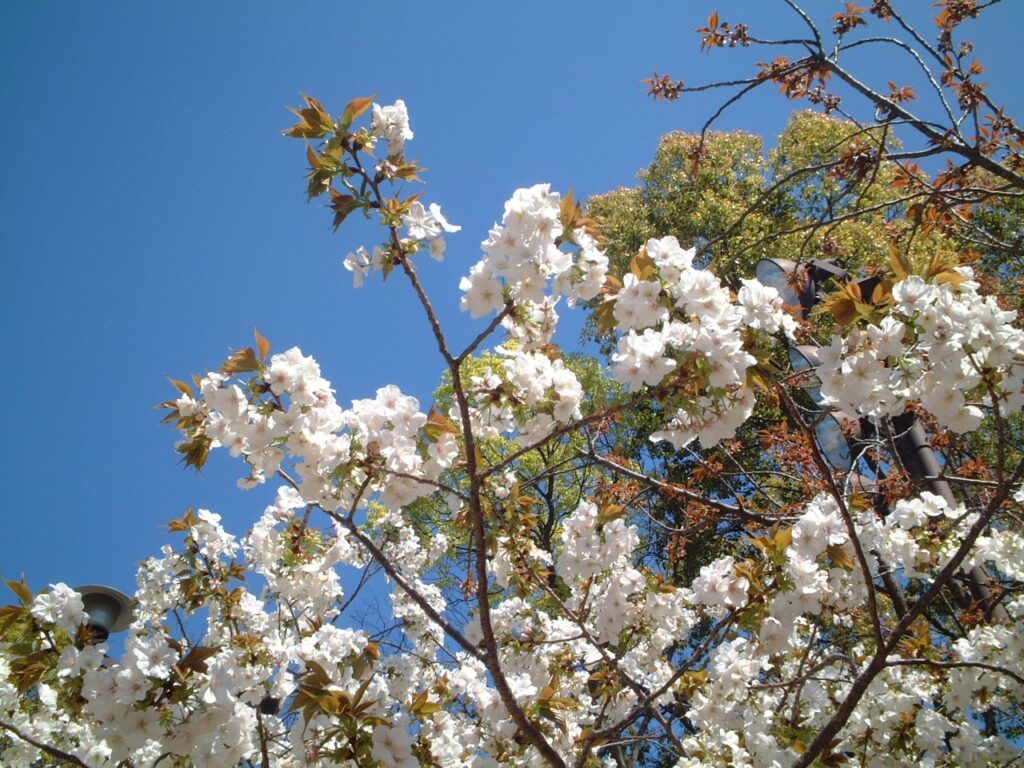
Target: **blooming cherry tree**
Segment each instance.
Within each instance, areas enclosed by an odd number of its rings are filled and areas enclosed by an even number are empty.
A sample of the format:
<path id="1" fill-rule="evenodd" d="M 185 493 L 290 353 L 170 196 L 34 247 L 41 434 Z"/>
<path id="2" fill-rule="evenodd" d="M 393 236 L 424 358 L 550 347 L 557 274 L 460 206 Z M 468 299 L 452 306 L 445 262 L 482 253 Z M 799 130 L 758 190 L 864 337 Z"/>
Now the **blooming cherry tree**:
<path id="1" fill-rule="evenodd" d="M 0 759 L 5 765 L 152 766 L 611 766 L 1004 765 L 1018 758 L 1024 696 L 1024 538 L 1024 467 L 1005 447 L 949 500 L 906 483 L 894 487 L 889 427 L 896 416 L 917 411 L 935 433 L 974 431 L 986 419 L 998 434 L 1024 404 L 1024 332 L 963 266 L 932 274 L 893 274 L 872 309 L 838 327 L 819 357 L 820 404 L 771 355 L 804 332 L 775 289 L 751 279 L 727 286 L 670 233 L 648 241 L 623 277 L 611 276 L 599 229 L 574 201 L 542 183 L 516 191 L 482 244 L 482 257 L 460 281 L 461 307 L 482 325 L 466 349 L 453 349 L 418 274 L 460 228 L 403 188 L 422 171 L 404 152 L 413 135 L 405 105 L 353 100 L 337 118 L 310 96 L 289 134 L 309 140 L 309 195 L 329 198 L 336 228 L 357 211 L 385 225 L 385 241 L 351 251 L 343 263 L 363 290 L 379 274 L 401 273 L 420 304 L 446 368 L 446 383 L 431 407 L 387 384 L 370 397 L 340 404 L 317 362 L 296 347 L 274 355 L 263 336 L 164 404 L 185 461 L 198 469 L 217 448 L 239 459 L 241 488 L 273 483 L 277 495 L 246 532 L 228 532 L 215 512 L 193 509 L 170 524 L 175 541 L 139 568 L 133 622 L 118 660 L 91 630 L 80 595 L 61 583 L 38 595 L 12 582 L 20 603 L 0 609 Z M 779 408 L 791 448 L 778 461 L 807 478 L 800 496 L 762 482 L 754 493 L 712 492 L 658 474 L 650 450 L 697 453 L 728 441 L 766 405 Z M 595 373 L 554 343 L 562 298 L 567 309 L 589 308 L 614 349 L 609 370 Z M 832 468 L 814 437 L 825 407 L 874 424 L 875 439 L 861 436 L 851 470 Z M 377 635 L 352 620 L 342 576 L 381 573 L 395 627 Z M 625 438 L 631 413 L 653 422 L 647 449 Z M 984 597 L 964 595 L 969 569 L 985 574 Z M 715 546 L 705 553 L 685 547 L 698 534 Z M 200 638 L 183 630 L 188 619 L 204 623 Z M 658 517 L 673 504 L 682 516 Z"/>

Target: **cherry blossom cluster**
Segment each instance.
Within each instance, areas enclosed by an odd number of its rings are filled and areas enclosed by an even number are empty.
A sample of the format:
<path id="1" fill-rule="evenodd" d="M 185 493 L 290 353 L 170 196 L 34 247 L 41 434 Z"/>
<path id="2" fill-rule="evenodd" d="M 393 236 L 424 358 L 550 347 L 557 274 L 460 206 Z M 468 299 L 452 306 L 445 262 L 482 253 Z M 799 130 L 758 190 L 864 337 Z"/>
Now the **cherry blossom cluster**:
<path id="1" fill-rule="evenodd" d="M 486 438 L 516 432 L 515 440 L 522 446 L 540 443 L 560 425 L 568 424 L 581 415 L 580 408 L 584 392 L 574 372 L 560 358 L 553 359 L 540 352 L 525 352 L 515 344 L 506 344 L 499 348 L 500 356 L 494 358 L 496 365 L 486 367 L 482 374 L 472 377 L 469 391 L 472 407 L 470 417 L 475 433 Z M 457 408 L 453 407 L 451 418 L 458 419 Z"/>
<path id="2" fill-rule="evenodd" d="M 685 371 L 690 396 L 679 405 L 665 429 L 655 433 L 651 439 L 669 441 L 679 449 L 697 438 L 707 448 L 732 435 L 752 412 L 756 398 L 746 385 L 747 371 L 757 360 L 748 352 L 743 333 L 747 329 L 793 334 L 794 320 L 783 311 L 783 302 L 776 289 L 746 279 L 735 304 L 727 287 L 711 272 L 693 267 L 694 249 L 683 249 L 674 236 L 649 240 L 644 251 L 655 267 L 645 278 L 632 273 L 624 275 L 622 289 L 611 299 L 617 330 L 625 331 L 612 358 L 616 377 L 635 391 L 660 384 L 674 371 Z"/>
<path id="3" fill-rule="evenodd" d="M 945 426 L 961 434 L 978 428 L 985 412 L 997 408 L 1007 415 L 1024 409 L 1024 332 L 1013 325 L 1017 313 L 1000 309 L 993 296 L 980 296 L 970 268 L 960 266 L 956 281 L 933 284 L 913 275 L 893 285 L 891 310 L 878 322 L 854 329 L 846 338 L 835 334 L 830 345 L 822 349 L 819 373 L 824 401 L 848 412 L 877 417 L 899 415 L 912 400 L 918 400 Z"/>
<path id="4" fill-rule="evenodd" d="M 246 379 L 210 371 L 199 383 L 200 400 L 185 392 L 175 403 L 177 414 L 187 418 L 186 436 L 193 442 L 204 439 L 212 447 L 224 446 L 247 462 L 251 473 L 239 483 L 245 488 L 264 482 L 288 460 L 299 481 L 298 489 L 303 500 L 332 510 L 347 506 L 360 497 L 360 488 L 379 493 L 384 503 L 395 509 L 433 490 L 430 484 L 452 462 L 456 445 L 450 436 L 431 444 L 423 457 L 420 432 L 427 420 L 415 398 L 404 395 L 393 385 L 381 388 L 373 399 L 355 400 L 347 411 L 336 402 L 329 382 L 322 378 L 316 361 L 293 348 L 258 365 L 256 374 Z"/>

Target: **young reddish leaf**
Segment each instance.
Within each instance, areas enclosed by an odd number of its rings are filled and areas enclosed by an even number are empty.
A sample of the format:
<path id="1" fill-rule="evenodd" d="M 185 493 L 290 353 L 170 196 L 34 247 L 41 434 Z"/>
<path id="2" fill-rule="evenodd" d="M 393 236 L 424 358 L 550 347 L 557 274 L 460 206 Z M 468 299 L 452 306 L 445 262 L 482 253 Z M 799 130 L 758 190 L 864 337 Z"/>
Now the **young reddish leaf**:
<path id="1" fill-rule="evenodd" d="M 639 280 L 648 280 L 653 274 L 656 266 L 652 258 L 647 254 L 646 249 L 641 249 L 632 259 L 630 265 L 630 270 Z"/>
<path id="2" fill-rule="evenodd" d="M 259 370 L 260 362 L 251 346 L 243 349 L 234 351 L 225 362 L 221 369 L 221 374 L 230 375 L 239 373 L 252 372 Z"/>
<path id="3" fill-rule="evenodd" d="M 332 229 L 336 231 L 352 211 L 356 210 L 360 205 L 359 201 L 351 195 L 343 194 L 334 189 L 331 189 L 331 202 L 329 206 L 334 212 L 334 216 L 332 224 Z"/>
<path id="4" fill-rule="evenodd" d="M 302 109 L 290 108 L 288 109 L 299 117 L 300 121 L 295 125 L 284 131 L 284 135 L 297 138 L 321 138 L 333 129 L 333 123 L 330 116 L 317 99 L 308 95 L 302 94 L 308 106 Z"/>
<path id="5" fill-rule="evenodd" d="M 443 434 L 460 435 L 460 430 L 452 421 L 442 414 L 432 408 L 427 419 L 427 423 L 424 427 L 424 432 L 428 440 L 432 442 L 437 442 Z"/>
<path id="6" fill-rule="evenodd" d="M 17 582 L 10 580 L 4 580 L 8 587 L 16 594 L 23 604 L 27 605 L 31 603 L 33 599 L 33 595 L 26 582 L 23 575 L 21 581 Z"/>
<path id="7" fill-rule="evenodd" d="M 194 398 L 194 392 L 191 386 L 185 382 L 177 379 L 169 378 L 170 383 L 183 394 Z M 172 403 L 173 408 L 173 401 L 168 401 Z"/>
<path id="8" fill-rule="evenodd" d="M 375 96 L 364 97 L 353 99 L 345 108 L 343 116 L 343 123 L 347 128 L 367 110 L 373 103 Z"/>
<path id="9" fill-rule="evenodd" d="M 269 354 L 271 347 L 271 343 L 259 333 L 258 329 L 254 329 L 254 334 L 260 358 L 265 359 Z"/>

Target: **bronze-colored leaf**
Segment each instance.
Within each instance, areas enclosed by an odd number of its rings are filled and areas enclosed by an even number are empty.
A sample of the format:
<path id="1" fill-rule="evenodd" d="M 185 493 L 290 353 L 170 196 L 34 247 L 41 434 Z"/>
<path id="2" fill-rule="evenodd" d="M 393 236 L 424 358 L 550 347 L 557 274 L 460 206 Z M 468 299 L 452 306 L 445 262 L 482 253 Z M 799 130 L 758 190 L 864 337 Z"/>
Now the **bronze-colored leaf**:
<path id="1" fill-rule="evenodd" d="M 169 378 L 170 383 L 183 394 L 187 395 L 190 397 L 194 397 L 194 392 L 191 386 L 187 383 L 183 381 L 171 378 Z"/>
<path id="2" fill-rule="evenodd" d="M 195 671 L 204 674 L 208 672 L 208 666 L 205 662 L 217 653 L 219 649 L 215 647 L 199 646 L 194 646 L 189 651 L 187 655 L 176 666 L 183 671 Z"/>
<path id="3" fill-rule="evenodd" d="M 199 521 L 195 513 L 193 508 L 188 508 L 182 518 L 171 520 L 168 524 L 168 532 L 186 532 Z"/>
<path id="4" fill-rule="evenodd" d="M 257 357 L 255 352 L 250 346 L 246 348 L 234 351 L 225 362 L 221 368 L 221 373 L 228 375 L 258 371 L 260 368 L 260 361 Z"/>
<path id="5" fill-rule="evenodd" d="M 855 283 L 847 283 L 838 290 L 826 297 L 814 308 L 813 312 L 831 314 L 841 326 L 846 326 L 860 314 L 864 308 L 870 311 L 871 307 L 863 301 L 859 286 Z"/>
<path id="6" fill-rule="evenodd" d="M 329 206 L 334 212 L 334 216 L 332 224 L 332 228 L 336 231 L 352 211 L 356 210 L 360 205 L 359 201 L 351 195 L 343 194 L 334 189 L 331 189 L 331 202 Z"/>
<path id="7" fill-rule="evenodd" d="M 307 107 L 299 109 L 291 108 L 288 109 L 300 118 L 299 122 L 290 128 L 284 131 L 284 135 L 297 138 L 321 138 L 333 129 L 333 122 L 329 114 L 316 98 L 303 94 Z"/>
<path id="8" fill-rule="evenodd" d="M 343 124 L 346 129 L 357 119 L 368 110 L 374 101 L 375 96 L 364 97 L 353 99 L 345 108 L 343 115 Z"/>
<path id="9" fill-rule="evenodd" d="M 883 279 L 875 287 L 870 298 L 871 305 L 879 306 L 888 303 L 891 299 L 894 282 L 889 279 Z"/>
<path id="10" fill-rule="evenodd" d="M 647 254 L 646 249 L 641 249 L 632 259 L 630 265 L 630 271 L 640 280 L 648 280 L 654 273 L 656 266 L 652 258 Z"/>
<path id="11" fill-rule="evenodd" d="M 626 515 L 626 506 L 615 504 L 608 504 L 600 509 L 598 520 L 599 524 L 602 525 L 622 517 Z"/>
<path id="12" fill-rule="evenodd" d="M 24 605 L 30 604 L 33 599 L 33 595 L 31 591 L 28 587 L 23 575 L 21 580 L 17 582 L 10 580 L 4 580 L 7 585 L 18 597 Z"/>
<path id="13" fill-rule="evenodd" d="M 826 550 L 829 556 L 836 565 L 846 570 L 852 570 L 854 565 L 853 559 L 850 553 L 844 545 L 830 545 Z"/>
<path id="14" fill-rule="evenodd" d="M 321 163 L 319 157 L 312 147 L 313 146 L 307 144 L 306 149 L 308 162 L 309 162 L 311 170 L 316 170 L 320 168 Z"/>
<path id="15" fill-rule="evenodd" d="M 261 335 L 258 329 L 254 329 L 254 334 L 260 359 L 266 359 L 271 349 L 271 344 L 265 337 Z"/>
<path id="16" fill-rule="evenodd" d="M 209 452 L 212 446 L 212 441 L 204 435 L 198 434 L 191 440 L 178 445 L 178 452 L 183 454 L 183 461 L 186 466 L 192 466 L 199 470 L 203 467 L 208 460 L 209 456 Z"/>
<path id="17" fill-rule="evenodd" d="M 423 167 L 418 165 L 414 162 L 400 164 L 394 171 L 394 177 L 407 181 L 422 181 L 418 174 L 422 171 L 427 170 Z"/>
<path id="18" fill-rule="evenodd" d="M 599 330 L 603 333 L 611 333 L 616 328 L 617 324 L 614 314 L 614 309 L 616 304 L 616 300 L 610 300 L 602 303 L 594 310 L 594 319 L 597 324 Z"/>
<path id="19" fill-rule="evenodd" d="M 15 622 L 27 614 L 27 608 L 24 606 L 17 606 L 10 605 L 6 606 L 0 606 L 0 637 Z"/>
<path id="20" fill-rule="evenodd" d="M 432 408 L 427 418 L 427 422 L 424 428 L 424 432 L 428 440 L 432 442 L 436 442 L 445 434 L 459 435 L 461 433 L 459 428 L 447 417 Z"/>
<path id="21" fill-rule="evenodd" d="M 792 527 L 787 527 L 779 530 L 774 537 L 775 548 L 779 551 L 783 551 L 791 545 L 793 537 Z"/>

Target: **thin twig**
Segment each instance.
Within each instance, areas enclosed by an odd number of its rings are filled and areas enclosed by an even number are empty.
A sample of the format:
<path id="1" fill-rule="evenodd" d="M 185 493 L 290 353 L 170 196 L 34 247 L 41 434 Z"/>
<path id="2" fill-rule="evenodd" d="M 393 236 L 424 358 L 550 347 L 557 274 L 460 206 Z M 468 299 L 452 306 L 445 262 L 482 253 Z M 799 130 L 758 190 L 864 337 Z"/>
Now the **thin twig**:
<path id="1" fill-rule="evenodd" d="M 13 724 L 0 720 L 0 728 L 4 729 L 23 741 L 35 747 L 50 756 L 81 768 L 91 768 L 86 763 L 76 756 L 45 743 L 23 732 Z"/>

